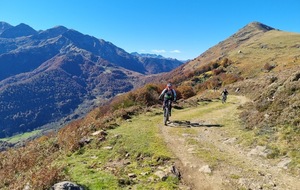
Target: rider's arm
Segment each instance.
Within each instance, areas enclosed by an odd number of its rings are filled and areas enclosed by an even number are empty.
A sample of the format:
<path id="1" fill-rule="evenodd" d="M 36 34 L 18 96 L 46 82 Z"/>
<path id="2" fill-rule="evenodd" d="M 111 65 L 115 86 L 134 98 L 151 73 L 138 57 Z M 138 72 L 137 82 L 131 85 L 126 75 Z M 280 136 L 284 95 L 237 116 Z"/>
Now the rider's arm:
<path id="1" fill-rule="evenodd" d="M 176 101 L 177 97 L 176 91 L 173 89 L 172 88 L 173 92 L 173 97 L 174 95 L 173 100 L 174 101 Z"/>
<path id="2" fill-rule="evenodd" d="M 164 95 L 166 91 L 166 89 L 164 89 L 161 94 L 160 93 L 159 99 L 162 100 Z"/>

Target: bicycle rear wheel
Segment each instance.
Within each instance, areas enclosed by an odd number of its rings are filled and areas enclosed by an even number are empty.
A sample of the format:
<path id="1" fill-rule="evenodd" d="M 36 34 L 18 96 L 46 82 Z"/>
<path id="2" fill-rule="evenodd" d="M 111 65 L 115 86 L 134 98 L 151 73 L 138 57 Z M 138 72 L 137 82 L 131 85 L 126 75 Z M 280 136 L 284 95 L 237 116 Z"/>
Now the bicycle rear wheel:
<path id="1" fill-rule="evenodd" d="M 226 101 L 227 97 L 225 96 L 223 96 L 222 99 L 222 103 L 226 103 Z"/>

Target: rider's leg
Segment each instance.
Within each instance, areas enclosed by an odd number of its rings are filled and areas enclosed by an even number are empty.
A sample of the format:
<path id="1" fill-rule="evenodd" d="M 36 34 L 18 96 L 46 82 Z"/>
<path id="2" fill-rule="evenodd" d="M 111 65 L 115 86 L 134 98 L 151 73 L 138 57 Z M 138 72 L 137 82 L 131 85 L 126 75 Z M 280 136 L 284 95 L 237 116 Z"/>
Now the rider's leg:
<path id="1" fill-rule="evenodd" d="M 163 100 L 163 104 L 162 109 L 164 110 L 166 104 L 166 100 Z"/>

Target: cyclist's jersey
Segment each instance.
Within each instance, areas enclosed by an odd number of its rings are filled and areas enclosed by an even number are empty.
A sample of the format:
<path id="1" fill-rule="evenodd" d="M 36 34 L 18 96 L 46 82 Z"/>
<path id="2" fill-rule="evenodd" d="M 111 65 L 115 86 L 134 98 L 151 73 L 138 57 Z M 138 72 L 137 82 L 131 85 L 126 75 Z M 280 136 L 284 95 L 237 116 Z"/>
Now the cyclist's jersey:
<path id="1" fill-rule="evenodd" d="M 228 95 L 228 91 L 223 91 L 222 94 L 223 96 L 227 96 Z"/>
<path id="2" fill-rule="evenodd" d="M 169 89 L 171 90 L 165 89 L 164 89 L 161 94 L 160 96 L 164 96 L 164 100 L 176 100 L 176 93 L 174 89 Z"/>
<path id="3" fill-rule="evenodd" d="M 164 98 L 170 100 L 168 99 L 173 99 L 173 94 L 172 90 L 169 90 L 165 93 Z"/>

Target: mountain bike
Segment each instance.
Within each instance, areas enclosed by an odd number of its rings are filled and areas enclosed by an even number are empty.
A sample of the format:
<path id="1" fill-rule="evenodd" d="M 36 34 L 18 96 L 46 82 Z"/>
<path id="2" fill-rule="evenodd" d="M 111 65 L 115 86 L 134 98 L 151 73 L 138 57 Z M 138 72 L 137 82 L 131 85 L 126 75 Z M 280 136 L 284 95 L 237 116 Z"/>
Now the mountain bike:
<path id="1" fill-rule="evenodd" d="M 171 116 L 171 106 L 172 100 L 168 100 L 165 102 L 164 109 L 164 117 L 163 119 L 164 125 L 167 125 L 167 121 L 169 121 L 169 117 Z"/>

